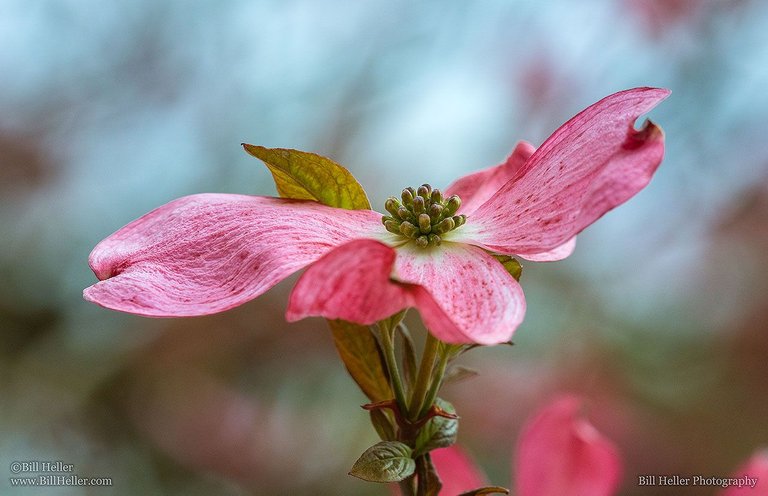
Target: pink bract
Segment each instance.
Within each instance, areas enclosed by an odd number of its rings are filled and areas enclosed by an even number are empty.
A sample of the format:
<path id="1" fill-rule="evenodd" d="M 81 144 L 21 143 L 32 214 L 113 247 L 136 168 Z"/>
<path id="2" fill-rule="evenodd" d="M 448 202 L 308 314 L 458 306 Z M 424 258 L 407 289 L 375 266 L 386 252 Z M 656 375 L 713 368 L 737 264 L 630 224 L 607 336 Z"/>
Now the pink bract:
<path id="1" fill-rule="evenodd" d="M 612 442 L 599 433 L 579 412 L 583 402 L 575 396 L 562 396 L 554 401 L 535 416 L 523 430 L 518 443 L 515 465 L 517 496 L 610 496 L 615 494 L 621 479 L 622 467 L 618 452 Z"/>
<path id="2" fill-rule="evenodd" d="M 633 128 L 635 120 L 669 95 L 668 89 L 638 88 L 615 93 L 592 105 L 564 124 L 537 149 L 522 141 L 504 164 L 458 179 L 446 192 L 461 195 L 466 224 L 444 235 L 442 246 L 421 249 L 387 232 L 381 224 L 381 214 L 368 210 L 342 210 L 315 202 L 228 194 L 200 194 L 177 199 L 130 223 L 95 246 L 88 262 L 100 281 L 84 291 L 85 299 L 108 308 L 151 317 L 176 317 L 212 314 L 238 306 L 260 295 L 291 274 L 314 263 L 298 283 L 289 301 L 288 320 L 310 316 L 337 317 L 367 325 L 407 307 L 417 307 L 433 335 L 447 342 L 493 344 L 508 341 L 523 319 L 526 304 L 521 287 L 488 252 L 517 256 L 536 261 L 552 261 L 567 257 L 574 250 L 575 235 L 608 211 L 629 199 L 646 185 L 662 159 L 664 148 L 662 131 L 649 121 L 639 131 Z"/>

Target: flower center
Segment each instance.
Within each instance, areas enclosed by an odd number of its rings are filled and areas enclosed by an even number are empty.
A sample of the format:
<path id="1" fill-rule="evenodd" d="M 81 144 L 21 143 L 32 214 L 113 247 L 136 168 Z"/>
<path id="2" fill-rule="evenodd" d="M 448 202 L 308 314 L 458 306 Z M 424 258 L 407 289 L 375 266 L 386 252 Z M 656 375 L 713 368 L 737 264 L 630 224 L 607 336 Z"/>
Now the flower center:
<path id="1" fill-rule="evenodd" d="M 424 184 L 417 189 L 410 187 L 403 190 L 401 196 L 401 201 L 394 197 L 388 198 L 385 203 L 385 208 L 390 215 L 383 216 L 382 222 L 388 231 L 410 240 L 415 240 L 416 245 L 422 248 L 430 246 L 439 246 L 442 240 L 440 236 L 463 225 L 466 221 L 466 215 L 455 215 L 461 204 L 460 198 L 455 194 L 445 200 L 440 190 L 431 188 L 430 184 Z"/>

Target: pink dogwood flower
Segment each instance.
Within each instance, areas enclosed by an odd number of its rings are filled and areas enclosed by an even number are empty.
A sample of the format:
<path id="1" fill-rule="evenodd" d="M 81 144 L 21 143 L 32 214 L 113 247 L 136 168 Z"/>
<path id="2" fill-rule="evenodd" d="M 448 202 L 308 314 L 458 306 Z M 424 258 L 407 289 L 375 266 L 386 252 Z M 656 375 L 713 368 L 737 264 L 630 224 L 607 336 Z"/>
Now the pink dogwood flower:
<path id="1" fill-rule="evenodd" d="M 517 496 L 611 496 L 615 494 L 622 476 L 622 461 L 613 443 L 597 431 L 594 426 L 579 413 L 582 403 L 580 398 L 570 395 L 564 395 L 557 398 L 532 417 L 522 431 L 517 447 L 513 473 Z M 482 484 L 485 478 L 460 448 L 456 445 L 433 451 L 432 461 L 443 482 L 442 496 L 451 496 L 476 489 Z"/>
<path id="2" fill-rule="evenodd" d="M 291 274 L 309 265 L 291 294 L 287 312 L 289 322 L 313 315 L 370 325 L 407 307 L 416 307 L 430 332 L 445 342 L 491 344 L 508 341 L 525 316 L 525 299 L 520 285 L 492 254 L 511 255 L 534 261 L 553 261 L 565 258 L 573 251 L 576 235 L 608 211 L 629 199 L 648 183 L 664 154 L 663 132 L 649 121 L 638 131 L 633 122 L 669 95 L 668 89 L 638 88 L 612 94 L 579 113 L 554 132 L 538 149 L 521 141 L 504 164 L 460 178 L 446 189 L 446 195 L 429 187 L 403 190 L 402 202 L 392 197 L 385 206 L 389 214 L 384 217 L 375 211 L 337 209 L 312 201 L 228 194 L 198 194 L 177 199 L 135 220 L 96 245 L 88 261 L 100 281 L 84 291 L 85 299 L 108 308 L 151 317 L 176 317 L 212 314 L 238 306 L 260 295 Z"/>

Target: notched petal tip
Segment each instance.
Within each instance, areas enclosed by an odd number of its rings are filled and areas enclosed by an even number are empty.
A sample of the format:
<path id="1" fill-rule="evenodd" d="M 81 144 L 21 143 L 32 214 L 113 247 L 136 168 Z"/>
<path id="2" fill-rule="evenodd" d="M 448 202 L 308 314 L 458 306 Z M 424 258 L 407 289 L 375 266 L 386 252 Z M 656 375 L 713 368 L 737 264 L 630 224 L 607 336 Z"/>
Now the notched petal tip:
<path id="1" fill-rule="evenodd" d="M 646 121 L 638 131 L 634 126 L 635 121 L 656 106 L 670 94 L 670 90 L 644 87 L 625 90 L 608 96 L 580 112 L 557 129 L 525 163 L 519 173 L 473 213 L 470 229 L 465 229 L 463 240 L 496 252 L 524 254 L 536 254 L 550 251 L 566 242 L 607 212 L 628 200 L 646 186 L 662 160 L 664 153 L 663 131 L 651 121 Z"/>
<path id="2" fill-rule="evenodd" d="M 650 142 L 663 142 L 665 136 L 662 128 L 649 119 L 646 119 L 643 123 L 640 129 L 635 129 L 634 125 L 630 124 L 626 139 L 622 145 L 623 150 L 635 150 Z"/>

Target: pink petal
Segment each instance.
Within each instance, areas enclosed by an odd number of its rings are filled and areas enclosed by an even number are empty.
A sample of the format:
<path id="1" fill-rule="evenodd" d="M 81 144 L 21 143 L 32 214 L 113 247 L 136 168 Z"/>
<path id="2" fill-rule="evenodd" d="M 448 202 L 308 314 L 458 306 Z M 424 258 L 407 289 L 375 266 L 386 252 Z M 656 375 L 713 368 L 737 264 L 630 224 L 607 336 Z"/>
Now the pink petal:
<path id="1" fill-rule="evenodd" d="M 768 450 L 764 450 L 756 453 L 742 466 L 730 476 L 737 479 L 747 477 L 751 479 L 757 479 L 754 486 L 744 485 L 741 488 L 736 485 L 732 485 L 721 493 L 721 496 L 768 496 Z"/>
<path id="2" fill-rule="evenodd" d="M 147 316 L 162 317 L 205 315 L 229 309 L 255 298 L 295 271 L 314 261 L 335 246 L 358 237 L 366 237 L 381 231 L 380 214 L 370 211 L 354 211 L 331 208 L 313 202 L 227 194 L 199 194 L 175 200 L 130 223 L 98 244 L 90 255 L 90 267 L 101 281 L 83 291 L 85 299 L 108 308 Z"/>
<path id="3" fill-rule="evenodd" d="M 402 284 L 390 279 L 396 255 L 393 248 L 374 240 L 355 240 L 336 248 L 321 258 L 303 273 L 290 295 L 286 318 L 292 322 L 310 316 L 320 316 L 330 319 L 341 319 L 365 325 L 369 325 L 390 316 L 407 307 L 416 306 L 423 289 L 414 285 Z"/>
<path id="4" fill-rule="evenodd" d="M 521 140 L 503 164 L 464 176 L 460 178 L 446 188 L 445 195 L 449 196 L 455 194 L 461 198 L 463 204 L 458 212 L 468 214 L 473 212 L 490 198 L 505 184 L 515 176 L 535 150 L 534 146 Z"/>
<path id="5" fill-rule="evenodd" d="M 394 249 L 375 240 L 355 240 L 333 250 L 308 268 L 297 283 L 290 297 L 286 319 L 292 322 L 308 316 L 320 316 L 330 319 L 343 319 L 368 326 L 407 307 L 417 307 L 424 323 L 435 336 L 446 342 L 492 344 L 507 341 L 522 320 L 525 306 L 522 290 L 519 285 L 496 260 L 477 248 L 446 243 L 437 249 L 423 250 L 411 245 Z"/>
<path id="6" fill-rule="evenodd" d="M 576 235 L 563 244 L 551 250 L 543 252 L 531 254 L 519 253 L 516 255 L 527 260 L 537 262 L 548 262 L 561 260 L 566 258 L 572 254 L 575 249 L 576 243 Z"/>
<path id="7" fill-rule="evenodd" d="M 426 289 L 440 308 L 449 316 L 464 337 L 454 336 L 444 333 L 430 320 L 431 316 L 422 314 L 422 318 L 429 329 L 438 337 L 448 342 L 471 342 L 488 345 L 508 342 L 524 317 L 526 305 L 522 288 L 497 260 L 482 250 L 473 246 L 456 243 L 445 242 L 436 249 L 423 250 L 411 244 L 398 248 L 395 273 L 399 280 L 420 285 Z"/>
<path id="8" fill-rule="evenodd" d="M 636 88 L 611 95 L 584 110 L 555 131 L 523 166 L 519 173 L 470 216 L 467 222 L 452 239 L 472 243 L 500 253 L 541 253 L 560 246 L 607 212 L 632 197 L 646 185 L 663 158 L 664 142 L 662 130 L 648 121 L 639 132 L 632 125 L 640 115 L 647 112 L 670 94 L 669 90 L 650 88 Z"/>
<path id="9" fill-rule="evenodd" d="M 622 464 L 614 444 L 600 434 L 587 420 L 579 416 L 580 399 L 564 395 L 539 412 L 524 428 L 518 443 L 515 468 L 517 496 L 609 496 L 615 494 L 622 475 Z"/>
<path id="10" fill-rule="evenodd" d="M 488 485 L 487 484 L 485 477 L 464 451 L 460 449 L 456 444 L 450 447 L 437 449 L 430 452 L 431 458 L 437 472 L 442 482 L 443 486 L 439 494 L 445 496 L 454 496 L 475 489 Z"/>

